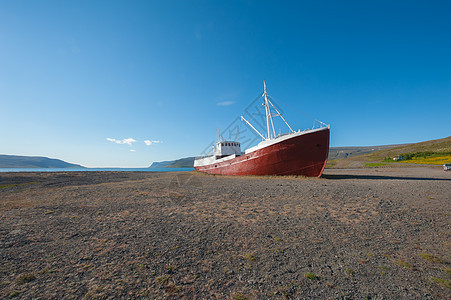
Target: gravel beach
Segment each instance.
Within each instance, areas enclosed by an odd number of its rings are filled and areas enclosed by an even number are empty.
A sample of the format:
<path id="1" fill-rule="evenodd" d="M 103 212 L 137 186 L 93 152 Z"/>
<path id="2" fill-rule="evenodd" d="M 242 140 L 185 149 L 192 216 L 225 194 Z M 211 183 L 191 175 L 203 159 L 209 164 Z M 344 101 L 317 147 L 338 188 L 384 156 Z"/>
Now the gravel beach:
<path id="1" fill-rule="evenodd" d="M 450 237 L 451 191 L 451 173 L 432 167 L 345 169 L 327 169 L 321 178 L 281 177 L 251 177 L 215 176 L 194 172 L 75 172 L 53 173 L 0 173 L 0 298 L 23 298 L 32 299 L 69 298 L 243 299 L 451 299 L 451 241 Z"/>

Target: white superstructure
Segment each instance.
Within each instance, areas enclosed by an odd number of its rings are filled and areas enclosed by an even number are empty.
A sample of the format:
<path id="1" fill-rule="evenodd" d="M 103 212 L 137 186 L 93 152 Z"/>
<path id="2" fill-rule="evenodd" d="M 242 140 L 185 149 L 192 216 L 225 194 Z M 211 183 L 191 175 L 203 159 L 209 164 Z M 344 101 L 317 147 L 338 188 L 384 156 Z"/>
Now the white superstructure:
<path id="1" fill-rule="evenodd" d="M 218 141 L 215 148 L 214 152 L 214 156 L 217 158 L 221 158 L 225 156 L 234 155 L 234 154 L 238 156 L 241 155 L 241 149 L 240 144 L 239 142 L 231 141 Z"/>
<path id="2" fill-rule="evenodd" d="M 204 157 L 200 157 L 196 158 L 194 162 L 194 166 L 201 166 L 232 159 L 241 155 L 241 147 L 239 142 L 231 141 L 223 141 L 221 137 L 221 140 L 217 142 L 214 148 L 213 153 L 215 153 L 211 156 Z"/>

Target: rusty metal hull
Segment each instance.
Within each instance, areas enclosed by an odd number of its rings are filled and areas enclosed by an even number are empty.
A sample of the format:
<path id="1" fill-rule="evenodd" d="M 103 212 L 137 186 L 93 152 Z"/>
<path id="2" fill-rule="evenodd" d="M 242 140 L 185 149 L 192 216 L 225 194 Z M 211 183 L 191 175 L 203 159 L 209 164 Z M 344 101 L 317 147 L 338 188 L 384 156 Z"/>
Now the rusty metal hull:
<path id="1" fill-rule="evenodd" d="M 198 166 L 194 166 L 197 171 L 205 172 L 211 174 L 234 175 L 299 175 L 311 177 L 320 177 L 325 167 L 327 160 L 329 148 L 329 138 L 330 132 L 329 128 L 324 128 L 324 130 L 314 131 L 310 133 L 295 136 L 256 150 L 229 160 L 217 162 L 208 165 Z"/>

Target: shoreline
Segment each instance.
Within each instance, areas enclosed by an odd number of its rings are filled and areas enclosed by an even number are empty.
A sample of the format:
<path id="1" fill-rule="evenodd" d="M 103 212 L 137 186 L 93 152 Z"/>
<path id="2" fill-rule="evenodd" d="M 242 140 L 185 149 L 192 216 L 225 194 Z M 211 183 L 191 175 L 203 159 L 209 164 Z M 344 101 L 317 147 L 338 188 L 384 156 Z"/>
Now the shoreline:
<path id="1" fill-rule="evenodd" d="M 12 172 L 16 173 L 35 172 L 69 172 L 170 172 L 191 171 L 195 168 L 0 168 L 0 173 L 8 173 Z"/>

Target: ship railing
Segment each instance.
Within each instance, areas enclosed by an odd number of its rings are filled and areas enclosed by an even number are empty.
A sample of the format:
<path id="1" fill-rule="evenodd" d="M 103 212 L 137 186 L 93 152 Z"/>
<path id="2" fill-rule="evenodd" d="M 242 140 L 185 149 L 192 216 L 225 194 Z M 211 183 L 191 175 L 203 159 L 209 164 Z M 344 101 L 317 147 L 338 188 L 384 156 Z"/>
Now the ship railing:
<path id="1" fill-rule="evenodd" d="M 324 123 L 318 120 L 314 120 L 312 128 L 307 128 L 303 130 L 299 130 L 299 132 L 303 132 L 316 129 L 323 128 L 330 128 L 330 125 Z"/>
<path id="2" fill-rule="evenodd" d="M 330 128 L 330 125 L 324 123 L 320 121 L 317 121 L 316 123 L 315 121 L 312 127 L 312 128 L 298 129 L 300 130 L 286 133 L 281 133 L 276 136 L 276 138 L 280 138 L 278 137 L 289 135 L 307 131 L 322 128 Z"/>
<path id="3" fill-rule="evenodd" d="M 196 156 L 195 159 L 197 160 L 206 158 L 211 157 L 214 155 L 212 154 L 208 155 Z"/>
<path id="4" fill-rule="evenodd" d="M 289 134 L 297 133 L 295 132 L 291 132 L 287 133 L 282 133 L 277 135 L 276 138 L 278 138 L 282 136 L 291 135 Z"/>

